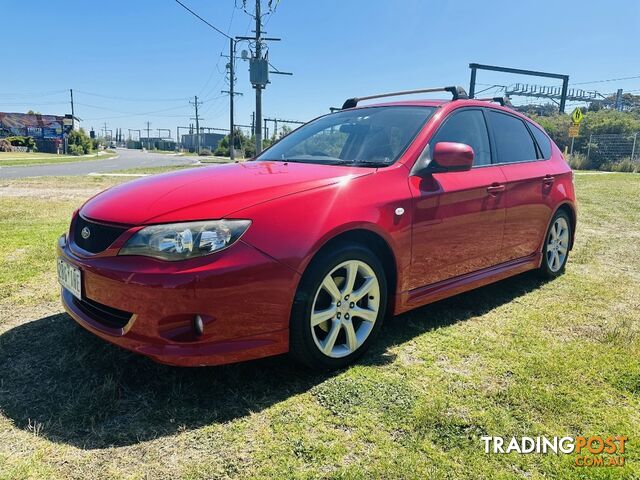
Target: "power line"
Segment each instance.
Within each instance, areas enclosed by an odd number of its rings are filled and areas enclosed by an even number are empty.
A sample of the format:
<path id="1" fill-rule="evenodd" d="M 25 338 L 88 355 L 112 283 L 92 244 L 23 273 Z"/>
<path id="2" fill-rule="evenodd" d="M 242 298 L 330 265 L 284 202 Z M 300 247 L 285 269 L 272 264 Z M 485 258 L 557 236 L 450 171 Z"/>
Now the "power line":
<path id="1" fill-rule="evenodd" d="M 604 83 L 608 82 L 619 81 L 635 79 L 639 79 L 640 75 L 635 75 L 637 76 L 624 77 L 609 79 L 599 80 L 584 82 L 575 83 L 571 83 L 571 85 L 581 85 L 599 83 Z"/>
<path id="2" fill-rule="evenodd" d="M 220 60 L 224 52 L 225 47 L 223 47 L 220 52 L 216 63 L 212 69 L 210 74 L 207 80 L 201 89 L 199 95 L 201 96 L 207 86 L 213 77 L 216 70 L 218 73 L 223 74 L 223 72 L 220 72 L 219 67 Z M 227 36 L 229 36 L 237 7 L 236 7 L 234 3 L 234 7 L 231 14 L 227 30 Z M 215 90 L 222 81 L 224 77 L 221 77 L 216 84 L 209 92 Z"/>
<path id="3" fill-rule="evenodd" d="M 179 106 L 164 109 L 146 112 L 137 113 L 131 112 L 127 112 L 123 115 L 103 117 L 84 119 L 87 120 L 103 120 L 123 118 L 131 116 L 138 116 L 151 115 L 164 112 L 169 111 L 185 108 L 184 104 Z M 170 115 L 156 115 L 159 116 L 165 116 L 169 117 Z M 100 106 L 95 108 L 101 108 Z M 102 109 L 106 109 L 103 106 Z M 179 116 L 184 116 L 182 115 L 176 115 Z M 78 102 L 75 103 L 78 104 Z"/>
<path id="4" fill-rule="evenodd" d="M 184 102 L 189 97 L 171 98 L 149 98 L 129 97 L 113 96 L 95 93 L 85 91 L 76 89 L 76 93 L 80 93 L 91 96 L 113 100 L 127 101 L 134 102 Z"/>
<path id="5" fill-rule="evenodd" d="M 497 89 L 498 91 L 507 87 L 504 86 L 495 84 L 493 85 L 491 85 L 484 89 L 476 92 L 474 93 L 477 95 L 486 91 L 493 89 Z M 483 84 L 481 85 L 485 85 L 487 84 Z"/>
<path id="6" fill-rule="evenodd" d="M 21 102 L 2 102 L 1 101 L 2 105 L 17 106 L 21 106 L 25 105 L 28 106 L 33 105 L 31 106 L 48 105 L 59 105 L 64 104 L 66 105 L 70 102 L 66 101 L 34 102 L 26 100 L 27 101 Z"/>
<path id="7" fill-rule="evenodd" d="M 188 11 L 193 15 L 213 29 L 222 35 L 229 39 L 233 38 L 203 18 L 195 12 L 178 0 L 175 0 L 176 2 Z"/>
<path id="8" fill-rule="evenodd" d="M 27 98 L 50 96 L 64 94 L 68 93 L 67 89 L 62 90 L 56 90 L 40 92 L 30 92 L 10 93 L 4 92 L 0 93 L 0 97 L 8 97 L 12 98 L 19 97 L 29 97 Z"/>

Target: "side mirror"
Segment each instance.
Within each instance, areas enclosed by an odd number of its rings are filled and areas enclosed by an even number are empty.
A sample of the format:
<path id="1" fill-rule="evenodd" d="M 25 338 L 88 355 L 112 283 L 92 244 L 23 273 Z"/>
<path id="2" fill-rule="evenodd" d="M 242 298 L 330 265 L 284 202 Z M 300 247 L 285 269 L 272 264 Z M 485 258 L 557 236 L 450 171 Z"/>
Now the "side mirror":
<path id="1" fill-rule="evenodd" d="M 438 142 L 435 146 L 433 153 L 432 161 L 430 166 L 439 172 L 460 171 L 465 171 L 470 170 L 473 164 L 474 154 L 472 147 L 466 144 L 453 142 Z"/>
<path id="2" fill-rule="evenodd" d="M 474 154 L 472 147 L 466 144 L 453 142 L 438 142 L 432 150 L 430 146 L 427 146 L 412 168 L 410 175 L 415 176 L 424 176 L 436 173 L 441 173 L 453 171 L 463 171 L 470 170 L 473 164 Z M 433 151 L 432 155 L 429 150 Z"/>

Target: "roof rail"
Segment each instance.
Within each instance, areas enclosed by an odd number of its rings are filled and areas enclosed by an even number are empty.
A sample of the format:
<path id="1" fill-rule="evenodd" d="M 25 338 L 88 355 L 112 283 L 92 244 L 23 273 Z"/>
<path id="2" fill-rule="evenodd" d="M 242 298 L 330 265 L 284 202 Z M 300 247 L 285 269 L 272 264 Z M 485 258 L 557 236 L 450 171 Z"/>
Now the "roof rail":
<path id="1" fill-rule="evenodd" d="M 475 100 L 482 101 L 495 102 L 500 104 L 502 106 L 511 107 L 513 106 L 509 98 L 510 97 L 505 96 L 503 97 L 499 97 L 479 98 Z"/>
<path id="2" fill-rule="evenodd" d="M 441 87 L 421 89 L 402 91 L 359 97 L 350 98 L 345 101 L 341 109 L 355 108 L 360 101 L 385 97 L 416 94 L 419 93 L 426 93 L 446 91 L 452 93 L 453 100 L 464 99 L 468 99 L 468 96 L 463 87 L 457 86 L 449 86 L 445 87 Z"/>

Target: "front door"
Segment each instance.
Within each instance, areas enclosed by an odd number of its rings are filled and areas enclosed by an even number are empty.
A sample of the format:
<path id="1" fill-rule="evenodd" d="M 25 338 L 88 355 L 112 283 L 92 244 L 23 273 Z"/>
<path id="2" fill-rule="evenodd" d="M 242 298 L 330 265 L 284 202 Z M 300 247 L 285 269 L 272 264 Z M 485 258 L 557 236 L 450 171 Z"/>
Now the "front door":
<path id="1" fill-rule="evenodd" d="M 496 264 L 500 259 L 505 218 L 504 175 L 498 165 L 493 166 L 489 138 L 483 110 L 476 108 L 464 108 L 451 113 L 430 141 L 430 146 L 443 141 L 469 144 L 474 149 L 474 166 L 470 171 L 438 173 L 423 177 L 411 176 L 409 180 L 413 200 L 412 261 L 409 285 L 409 290 L 476 271 Z"/>

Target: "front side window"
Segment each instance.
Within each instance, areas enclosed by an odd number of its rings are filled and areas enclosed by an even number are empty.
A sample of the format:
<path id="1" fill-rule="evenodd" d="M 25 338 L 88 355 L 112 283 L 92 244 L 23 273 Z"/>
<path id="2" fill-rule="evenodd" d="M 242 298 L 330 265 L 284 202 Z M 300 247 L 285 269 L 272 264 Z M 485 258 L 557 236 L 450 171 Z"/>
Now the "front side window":
<path id="1" fill-rule="evenodd" d="M 264 160 L 341 165 L 386 166 L 395 162 L 403 153 L 435 110 L 435 107 L 411 106 L 392 106 L 388 107 L 372 107 L 343 111 L 324 116 L 301 127 L 279 141 L 256 158 L 256 160 Z"/>
<path id="2" fill-rule="evenodd" d="M 430 142 L 432 150 L 437 142 L 456 142 L 466 144 L 472 147 L 474 152 L 474 166 L 491 164 L 491 154 L 488 133 L 486 125 L 482 111 L 477 110 L 464 110 L 456 112 L 449 116 Z"/>
<path id="3" fill-rule="evenodd" d="M 522 120 L 513 116 L 494 111 L 490 111 L 490 118 L 496 146 L 498 163 L 513 163 L 531 161 L 537 159 L 536 149 L 532 138 L 528 130 Z"/>

